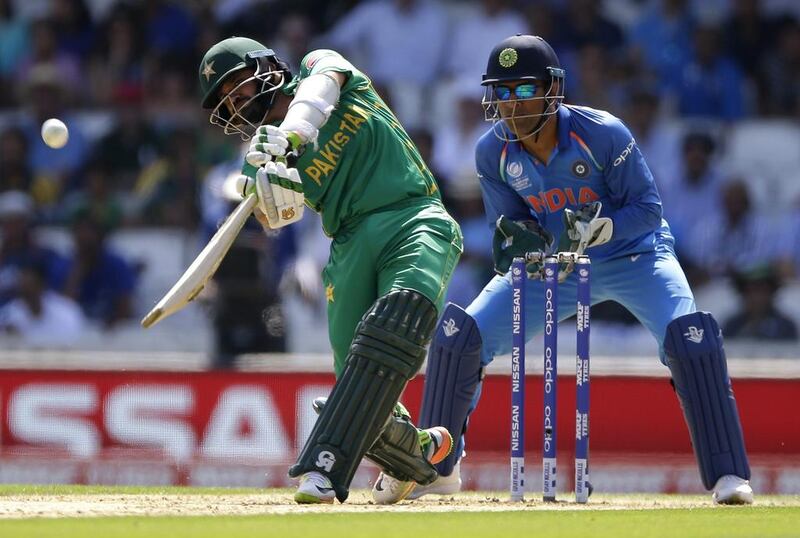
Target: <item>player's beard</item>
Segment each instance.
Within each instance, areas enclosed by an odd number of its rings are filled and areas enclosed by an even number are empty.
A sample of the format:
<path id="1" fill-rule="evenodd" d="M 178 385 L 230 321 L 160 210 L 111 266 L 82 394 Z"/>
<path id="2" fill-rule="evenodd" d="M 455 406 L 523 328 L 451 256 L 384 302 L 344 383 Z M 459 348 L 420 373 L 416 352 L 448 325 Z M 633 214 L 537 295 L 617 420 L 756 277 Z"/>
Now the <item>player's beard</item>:
<path id="1" fill-rule="evenodd" d="M 247 107 L 241 111 L 241 115 L 245 120 L 251 124 L 258 126 L 262 123 L 268 109 L 272 96 L 261 95 L 251 101 Z"/>

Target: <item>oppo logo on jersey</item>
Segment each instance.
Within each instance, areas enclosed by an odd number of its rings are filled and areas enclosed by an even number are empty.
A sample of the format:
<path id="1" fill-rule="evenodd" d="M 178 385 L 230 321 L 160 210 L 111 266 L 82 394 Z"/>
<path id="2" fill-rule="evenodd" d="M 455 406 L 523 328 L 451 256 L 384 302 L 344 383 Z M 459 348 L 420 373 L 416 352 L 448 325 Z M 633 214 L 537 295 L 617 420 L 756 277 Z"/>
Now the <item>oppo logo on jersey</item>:
<path id="1" fill-rule="evenodd" d="M 577 195 L 572 187 L 562 188 L 555 188 L 542 192 L 537 195 L 530 195 L 525 197 L 534 210 L 538 213 L 546 212 L 553 213 L 565 207 L 567 203 L 574 207 L 598 200 L 600 196 L 587 186 L 579 188 Z"/>
<path id="2" fill-rule="evenodd" d="M 616 167 L 623 163 L 632 152 L 635 145 L 635 139 L 632 138 L 630 142 L 618 157 L 613 161 L 613 166 Z"/>

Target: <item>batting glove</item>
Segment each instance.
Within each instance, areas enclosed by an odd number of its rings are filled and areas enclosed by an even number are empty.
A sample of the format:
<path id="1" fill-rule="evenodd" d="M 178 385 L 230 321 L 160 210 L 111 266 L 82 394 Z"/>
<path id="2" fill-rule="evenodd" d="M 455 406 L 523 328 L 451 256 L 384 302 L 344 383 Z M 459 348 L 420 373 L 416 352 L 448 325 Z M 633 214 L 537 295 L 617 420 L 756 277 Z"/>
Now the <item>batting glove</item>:
<path id="1" fill-rule="evenodd" d="M 296 133 L 289 131 L 270 125 L 262 125 L 256 131 L 255 135 L 253 136 L 245 158 L 248 163 L 256 167 L 262 166 L 269 162 L 285 156 L 289 153 L 299 149 L 303 144 L 300 136 Z"/>
<path id="2" fill-rule="evenodd" d="M 258 169 L 255 179 L 243 176 L 242 195 L 246 196 L 255 191 L 258 197 L 258 209 L 265 215 L 269 228 L 274 229 L 280 228 L 298 221 L 302 218 L 305 206 L 302 183 L 297 169 L 289 167 L 283 162 L 270 161 Z"/>

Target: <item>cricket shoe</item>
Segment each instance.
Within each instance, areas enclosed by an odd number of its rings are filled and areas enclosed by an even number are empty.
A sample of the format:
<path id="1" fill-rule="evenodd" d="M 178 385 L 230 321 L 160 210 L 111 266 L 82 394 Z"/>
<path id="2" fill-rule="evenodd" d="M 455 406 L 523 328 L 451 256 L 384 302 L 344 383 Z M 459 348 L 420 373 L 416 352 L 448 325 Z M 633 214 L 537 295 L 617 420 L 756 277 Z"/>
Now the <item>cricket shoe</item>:
<path id="1" fill-rule="evenodd" d="M 439 426 L 418 431 L 423 454 L 428 461 L 434 465 L 442 461 L 450 454 L 454 443 L 451 435 L 446 428 Z M 394 504 L 406 498 L 418 484 L 412 481 L 402 481 L 382 472 L 377 478 L 372 490 L 372 496 L 375 504 Z"/>
<path id="2" fill-rule="evenodd" d="M 753 504 L 753 491 L 748 481 L 735 475 L 723 475 L 716 483 L 713 489 L 712 501 L 716 504 Z"/>
<path id="3" fill-rule="evenodd" d="M 333 486 L 329 478 L 319 472 L 312 471 L 304 474 L 300 477 L 298 488 L 294 495 L 295 502 L 302 504 L 319 504 L 323 503 L 332 504 L 336 496 Z"/>
<path id="4" fill-rule="evenodd" d="M 441 475 L 433 482 L 427 486 L 417 485 L 407 498 L 411 500 L 416 499 L 428 494 L 443 495 L 450 495 L 460 492 L 462 483 L 460 475 L 460 459 L 455 465 L 451 474 L 446 476 Z"/>

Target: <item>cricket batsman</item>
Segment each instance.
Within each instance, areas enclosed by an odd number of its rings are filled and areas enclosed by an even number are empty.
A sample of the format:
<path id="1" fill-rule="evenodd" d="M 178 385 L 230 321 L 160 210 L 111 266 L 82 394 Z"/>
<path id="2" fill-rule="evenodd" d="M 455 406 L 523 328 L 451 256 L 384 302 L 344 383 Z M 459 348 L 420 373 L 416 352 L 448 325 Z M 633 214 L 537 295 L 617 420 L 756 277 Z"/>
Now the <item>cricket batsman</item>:
<path id="1" fill-rule="evenodd" d="M 727 370 L 721 331 L 712 314 L 697 311 L 692 292 L 675 255 L 673 240 L 651 172 L 626 125 L 608 112 L 563 103 L 565 74 L 551 46 L 538 36 L 515 35 L 499 43 L 491 52 L 482 82 L 486 89 L 483 104 L 491 127 L 477 143 L 475 159 L 488 221 L 494 232 L 493 257 L 497 275 L 465 310 L 449 303 L 430 347 L 420 424 L 442 424 L 460 439 L 454 452 L 437 466 L 441 477 L 430 486 L 416 486 L 409 499 L 429 493 L 449 494 L 460 490 L 459 462 L 464 446 L 463 433 L 480 397 L 481 371 L 496 355 L 510 352 L 512 328 L 512 285 L 507 273 L 514 257 L 535 251 L 588 253 L 592 262 L 592 303 L 614 300 L 627 308 L 656 338 L 662 363 L 667 366 L 689 430 L 702 481 L 715 503 L 748 504 L 753 502 L 748 461 L 736 404 Z M 525 306 L 528 320 L 526 340 L 544 329 L 543 286 L 540 263 L 529 263 L 526 270 L 531 278 Z M 567 319 L 576 313 L 576 282 L 568 263 L 560 270 L 559 319 Z"/>
<path id="2" fill-rule="evenodd" d="M 256 216 L 266 228 L 275 229 L 301 220 L 306 205 L 321 214 L 324 230 L 332 239 L 329 261 L 322 274 L 328 305 L 328 326 L 337 380 L 327 400 L 314 401 L 320 416 L 289 475 L 300 479 L 294 498 L 297 503 L 329 503 L 347 500 L 350 483 L 363 456 L 367 456 L 405 490 L 388 492 L 376 483 L 376 502 L 382 502 L 381 494 L 401 500 L 415 484 L 431 484 L 438 475 L 433 465 L 448 455 L 454 442 L 445 428 L 437 426 L 418 431 L 398 401 L 407 383 L 420 369 L 441 308 L 446 289 L 463 247 L 460 228 L 443 207 L 436 182 L 408 136 L 365 75 L 333 50 L 315 50 L 306 55 L 296 76 L 274 52 L 252 38 L 232 37 L 210 47 L 198 67 L 204 108 L 210 110 L 210 122 L 251 142 L 243 170 L 243 195 L 258 193 Z"/>

